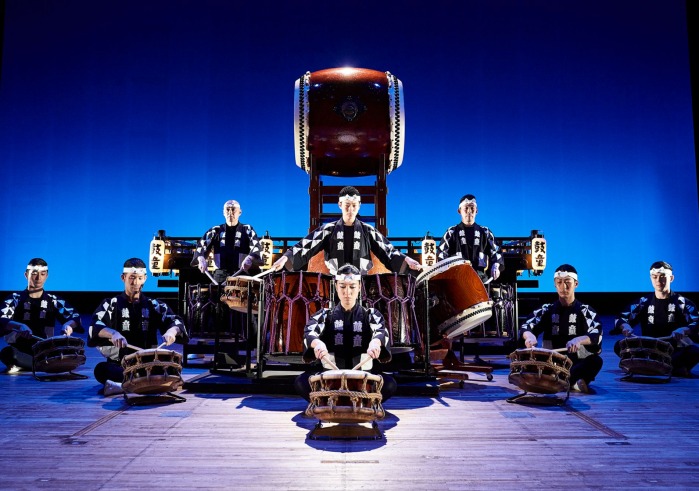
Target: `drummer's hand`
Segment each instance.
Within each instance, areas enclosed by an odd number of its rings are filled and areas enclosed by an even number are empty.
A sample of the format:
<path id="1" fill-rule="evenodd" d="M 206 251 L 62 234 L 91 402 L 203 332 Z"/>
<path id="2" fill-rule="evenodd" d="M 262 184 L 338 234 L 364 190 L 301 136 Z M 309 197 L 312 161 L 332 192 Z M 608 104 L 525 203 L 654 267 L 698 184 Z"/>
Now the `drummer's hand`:
<path id="1" fill-rule="evenodd" d="M 174 343 L 176 339 L 176 336 L 179 331 L 177 327 L 170 327 L 163 335 L 163 340 L 167 346 L 168 346 Z"/>
<path id="2" fill-rule="evenodd" d="M 499 268 L 498 264 L 493 264 L 492 268 L 491 269 L 491 276 L 493 279 L 493 281 L 495 281 L 499 278 L 500 274 Z"/>
<path id="3" fill-rule="evenodd" d="M 623 324 L 622 327 L 622 333 L 625 337 L 629 337 L 633 335 L 633 329 L 627 324 Z"/>
<path id="4" fill-rule="evenodd" d="M 247 272 L 253 265 L 253 260 L 252 256 L 248 255 L 244 260 L 242 264 L 242 269 Z"/>
<path id="5" fill-rule="evenodd" d="M 198 269 L 203 273 L 205 273 L 208 267 L 207 261 L 206 260 L 203 256 L 199 256 L 198 259 Z"/>
<path id="6" fill-rule="evenodd" d="M 62 329 L 62 333 L 67 336 L 69 336 L 72 334 L 73 330 L 71 325 L 64 325 Z"/>
<path id="7" fill-rule="evenodd" d="M 121 348 L 125 348 L 128 344 L 126 339 L 118 332 L 114 332 L 111 337 L 110 339 L 112 343 L 115 347 Z"/>
<path id="8" fill-rule="evenodd" d="M 405 260 L 409 268 L 415 270 L 421 270 L 422 266 L 419 262 L 408 256 L 407 255 Z"/>
<path id="9" fill-rule="evenodd" d="M 270 269 L 274 271 L 280 271 L 285 265 L 288 259 L 288 257 L 283 255 L 278 260 L 274 262 Z"/>
<path id="10" fill-rule="evenodd" d="M 525 331 L 524 336 L 523 334 L 524 339 L 524 343 L 526 348 L 532 348 L 537 345 L 538 341 L 536 337 L 531 333 L 529 331 Z"/>
<path id="11" fill-rule="evenodd" d="M 325 356 L 329 354 L 326 346 L 324 342 L 319 340 L 316 340 L 313 349 L 314 349 L 314 353 L 317 359 L 321 359 Z"/>
<path id="12" fill-rule="evenodd" d="M 673 338 L 679 341 L 687 335 L 688 328 L 684 327 L 680 327 L 673 331 L 672 334 Z"/>
<path id="13" fill-rule="evenodd" d="M 380 356 L 381 350 L 381 341 L 377 339 L 372 339 L 369 344 L 368 346 L 367 353 L 372 359 L 376 359 Z"/>
<path id="14" fill-rule="evenodd" d="M 33 334 L 32 330 L 26 325 L 21 323 L 17 323 L 18 325 L 16 329 L 14 330 L 17 332 L 17 336 L 23 338 L 28 339 L 32 338 Z"/>
<path id="15" fill-rule="evenodd" d="M 569 353 L 575 353 L 579 350 L 582 343 L 580 338 L 576 337 L 567 342 L 566 347 Z"/>

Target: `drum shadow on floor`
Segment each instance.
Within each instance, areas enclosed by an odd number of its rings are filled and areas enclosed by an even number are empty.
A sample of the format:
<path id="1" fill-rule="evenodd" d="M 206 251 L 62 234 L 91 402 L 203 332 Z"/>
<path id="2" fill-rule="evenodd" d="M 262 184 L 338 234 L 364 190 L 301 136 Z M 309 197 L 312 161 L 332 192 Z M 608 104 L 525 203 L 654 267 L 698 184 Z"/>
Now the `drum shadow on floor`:
<path id="1" fill-rule="evenodd" d="M 387 432 L 397 426 L 399 418 L 388 411 L 385 412 L 385 417 L 376 421 L 376 427 L 382 436 L 375 440 L 371 435 L 373 430 L 369 427 L 369 423 L 355 424 L 322 423 L 322 428 L 319 433 L 318 427 L 319 419 L 307 416 L 304 411 L 294 416 L 291 420 L 299 427 L 309 431 L 305 441 L 309 447 L 319 450 L 342 453 L 363 452 L 380 448 L 386 445 L 388 438 Z M 341 433 L 343 437 L 338 439 L 330 438 L 322 438 L 323 432 L 328 434 Z M 322 436 L 318 439 L 310 438 L 309 436 L 314 430 Z"/>

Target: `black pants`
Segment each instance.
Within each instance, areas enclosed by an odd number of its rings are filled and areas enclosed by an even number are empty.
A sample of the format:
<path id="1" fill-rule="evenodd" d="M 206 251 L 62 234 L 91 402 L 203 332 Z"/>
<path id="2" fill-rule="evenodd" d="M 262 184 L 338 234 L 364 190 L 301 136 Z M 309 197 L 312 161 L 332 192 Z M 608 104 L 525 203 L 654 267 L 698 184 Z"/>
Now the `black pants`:
<path id="1" fill-rule="evenodd" d="M 109 380 L 120 383 L 123 383 L 123 367 L 117 362 L 110 359 L 99 363 L 95 366 L 94 373 L 95 378 L 100 384 L 105 384 L 107 380 Z"/>
<path id="2" fill-rule="evenodd" d="M 578 359 L 574 354 L 567 355 L 572 359 L 573 363 L 570 372 L 570 380 L 571 386 L 581 379 L 583 379 L 588 384 L 593 381 L 602 368 L 603 362 L 602 358 L 596 354 L 592 354 L 582 359 Z"/>
<path id="3" fill-rule="evenodd" d="M 316 369 L 307 371 L 300 375 L 295 379 L 294 386 L 297 393 L 307 401 L 310 402 L 310 396 L 311 388 L 309 378 L 313 375 L 325 370 L 318 370 Z M 383 381 L 383 385 L 381 390 L 382 402 L 385 402 L 393 396 L 397 390 L 397 384 L 395 380 L 391 375 L 381 374 Z"/>
<path id="4" fill-rule="evenodd" d="M 0 351 L 0 361 L 8 367 L 17 366 L 26 370 L 33 370 L 33 351 L 32 347 L 35 342 L 23 339 L 18 339 L 18 342 L 10 345 L 4 348 Z"/>

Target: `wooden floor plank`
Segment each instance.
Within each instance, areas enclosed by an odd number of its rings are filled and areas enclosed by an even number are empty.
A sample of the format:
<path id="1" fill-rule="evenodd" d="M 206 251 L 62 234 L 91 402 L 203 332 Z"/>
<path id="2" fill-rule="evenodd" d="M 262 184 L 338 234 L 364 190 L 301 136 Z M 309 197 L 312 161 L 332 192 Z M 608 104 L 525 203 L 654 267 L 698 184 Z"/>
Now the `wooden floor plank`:
<path id="1" fill-rule="evenodd" d="M 316 441 L 305 438 L 317 422 L 304 416 L 305 402 L 296 396 L 183 393 L 187 400 L 181 404 L 129 407 L 121 397 L 101 397 L 95 379 L 48 382 L 35 381 L 31 374 L 1 375 L 0 440 L 7 456 L 0 463 L 0 489 L 124 490 L 129 489 L 248 489 L 305 490 L 315 488 L 339 490 L 526 489 L 554 488 L 593 489 L 693 489 L 699 484 L 699 379 L 675 379 L 663 384 L 624 382 L 615 355 L 608 348 L 603 354 L 605 365 L 594 386 L 597 395 L 573 393 L 566 407 L 529 406 L 509 403 L 505 400 L 521 391 L 507 382 L 508 368 L 496 368 L 493 381 L 467 380 L 463 389 L 444 386 L 439 397 L 395 397 L 386 403 L 387 417 L 378 424 L 386 438 L 376 441 Z M 99 354 L 88 351 L 88 364 L 78 371 L 90 375 Z M 203 372 L 203 368 L 184 369 L 187 379 Z M 613 336 L 604 340 L 611 347 Z"/>

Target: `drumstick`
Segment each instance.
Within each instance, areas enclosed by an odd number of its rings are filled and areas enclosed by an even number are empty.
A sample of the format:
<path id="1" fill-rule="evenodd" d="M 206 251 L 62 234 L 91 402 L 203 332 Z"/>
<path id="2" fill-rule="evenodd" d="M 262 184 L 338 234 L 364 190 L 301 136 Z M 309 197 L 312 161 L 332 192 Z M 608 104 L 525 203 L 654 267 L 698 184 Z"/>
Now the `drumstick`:
<path id="1" fill-rule="evenodd" d="M 143 349 L 139 347 L 129 344 L 127 344 L 126 347 L 136 351 L 143 351 Z"/>
<path id="2" fill-rule="evenodd" d="M 168 344 L 165 342 L 161 343 L 156 349 L 160 349 Z"/>
<path id="3" fill-rule="evenodd" d="M 275 270 L 271 269 L 262 272 L 252 277 L 255 278 L 260 278 L 271 273 L 275 272 Z"/>
<path id="4" fill-rule="evenodd" d="M 337 370 L 338 370 L 338 368 L 335 364 L 329 357 L 326 353 L 321 359 L 322 360 L 324 360 L 332 369 Z"/>
<path id="5" fill-rule="evenodd" d="M 551 351 L 559 352 L 559 353 L 563 352 L 567 352 L 568 350 L 568 348 L 566 347 L 561 348 L 554 349 Z"/>
<path id="6" fill-rule="evenodd" d="M 209 277 L 211 281 L 214 285 L 218 285 L 219 284 L 214 278 L 208 270 L 204 270 L 205 274 Z"/>
<path id="7" fill-rule="evenodd" d="M 238 271 L 233 274 L 232 276 L 236 276 L 240 274 L 240 273 L 244 271 L 244 268 L 241 267 Z"/>

